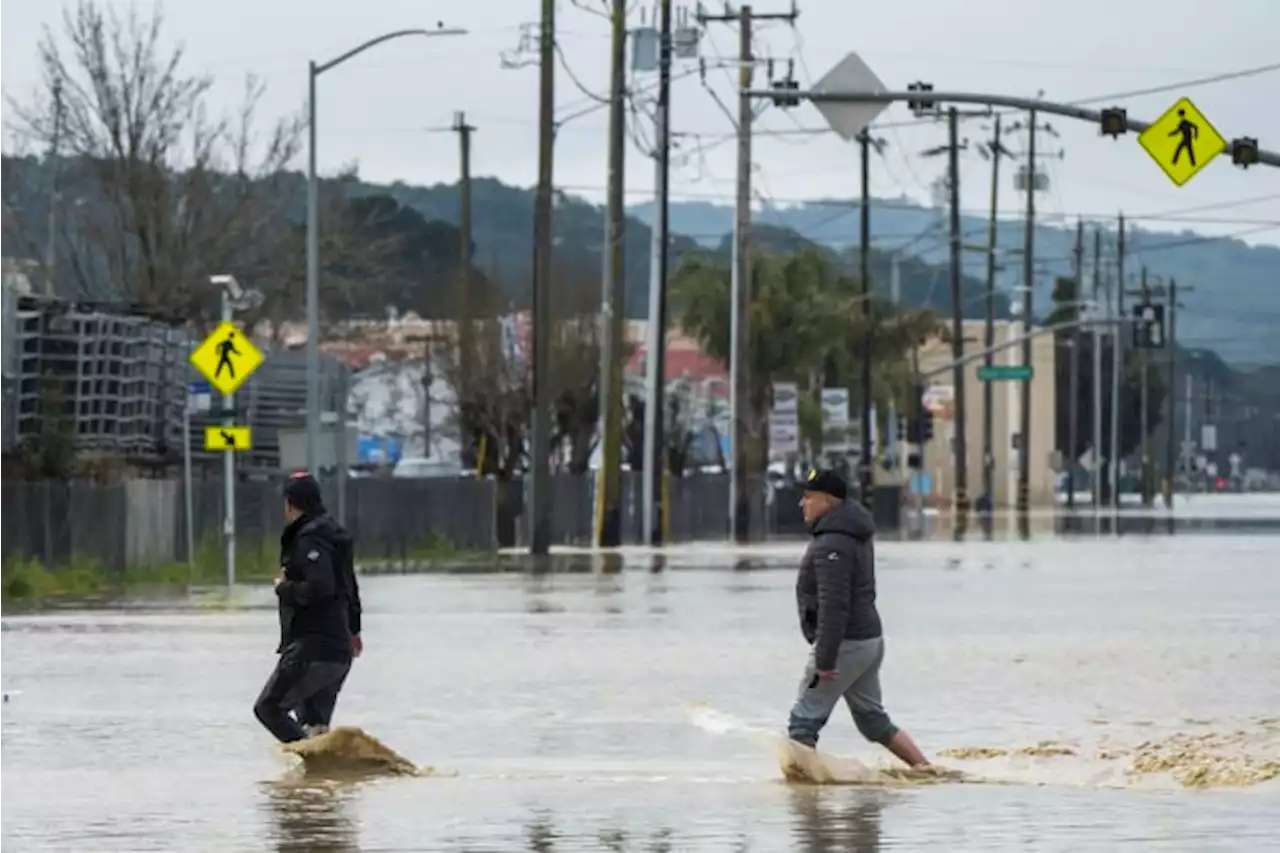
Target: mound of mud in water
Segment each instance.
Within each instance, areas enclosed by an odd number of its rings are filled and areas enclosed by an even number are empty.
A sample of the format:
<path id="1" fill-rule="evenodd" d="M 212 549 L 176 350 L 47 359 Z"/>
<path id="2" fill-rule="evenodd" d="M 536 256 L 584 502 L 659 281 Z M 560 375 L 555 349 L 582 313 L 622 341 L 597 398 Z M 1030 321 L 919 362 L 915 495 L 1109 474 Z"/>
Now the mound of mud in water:
<path id="1" fill-rule="evenodd" d="M 1129 760 L 1128 772 L 1132 775 L 1167 773 L 1185 787 L 1203 788 L 1220 787 L 1249 787 L 1280 777 L 1280 751 L 1272 749 L 1269 755 L 1262 754 L 1255 748 L 1260 746 L 1258 737 L 1247 732 L 1239 731 L 1226 734 L 1176 734 L 1162 740 L 1142 742 L 1131 750 L 1111 750 L 1105 757 Z"/>
<path id="2" fill-rule="evenodd" d="M 1037 757 L 1052 757 L 1071 756 L 1076 754 L 1076 749 L 1054 741 L 1042 741 L 1034 745 L 1013 749 L 997 747 L 969 746 L 947 748 L 937 751 L 940 756 L 964 760 L 986 760 L 1017 755 Z"/>
<path id="3" fill-rule="evenodd" d="M 351 775 L 386 775 L 409 776 L 431 775 L 430 767 L 419 768 L 371 735 L 356 727 L 340 727 L 321 735 L 284 745 L 284 752 L 301 758 L 303 768 L 308 775 L 336 776 Z"/>
<path id="4" fill-rule="evenodd" d="M 1112 784 L 1132 784 L 1145 777 L 1171 779 L 1185 788 L 1251 787 L 1280 777 L 1280 730 L 1264 721 L 1260 731 L 1211 732 L 1197 734 L 1177 733 L 1128 745 L 1107 741 L 1095 751 L 1052 741 L 1042 741 L 1032 746 L 1017 748 L 986 746 L 965 746 L 942 749 L 938 755 L 964 761 L 989 761 L 997 759 L 1015 759 L 1022 756 L 1063 760 L 1075 758 L 1076 762 L 1041 764 L 1037 767 L 1056 767 L 1054 781 L 1070 778 L 1091 779 L 1094 784 L 1107 777 Z M 1100 774 L 1089 770 L 1089 756 L 1114 769 Z"/>

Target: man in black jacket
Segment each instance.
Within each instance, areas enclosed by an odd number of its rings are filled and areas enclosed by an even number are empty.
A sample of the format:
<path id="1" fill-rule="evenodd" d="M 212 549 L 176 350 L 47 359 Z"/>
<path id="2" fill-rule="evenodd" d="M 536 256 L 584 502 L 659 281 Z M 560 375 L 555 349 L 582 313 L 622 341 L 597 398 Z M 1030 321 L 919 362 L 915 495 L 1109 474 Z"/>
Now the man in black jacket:
<path id="1" fill-rule="evenodd" d="M 813 748 L 835 705 L 843 697 L 862 736 L 880 744 L 912 767 L 929 764 L 910 736 L 895 726 L 882 706 L 879 672 L 884 653 L 881 621 L 877 610 L 874 565 L 874 523 L 868 512 L 859 504 L 848 501 L 845 481 L 832 471 L 810 471 L 802 502 L 803 513 L 813 538 L 803 558 L 796 588 L 797 602 L 802 633 L 813 648 L 789 719 L 789 738 Z"/>
<path id="2" fill-rule="evenodd" d="M 286 525 L 281 538 L 281 572 L 275 581 L 281 633 L 277 664 L 253 707 L 256 718 L 281 742 L 296 741 L 327 731 L 339 693 L 353 661 L 362 652 L 360 595 L 354 570 L 353 541 L 350 533 L 325 512 L 318 483 L 306 473 L 295 474 L 284 487 Z"/>

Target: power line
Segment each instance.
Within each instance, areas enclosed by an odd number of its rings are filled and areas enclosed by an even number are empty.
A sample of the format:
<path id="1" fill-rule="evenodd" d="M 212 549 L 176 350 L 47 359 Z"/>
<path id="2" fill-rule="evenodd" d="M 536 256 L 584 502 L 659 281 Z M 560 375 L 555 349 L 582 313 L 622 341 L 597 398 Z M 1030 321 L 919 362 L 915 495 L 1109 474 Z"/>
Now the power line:
<path id="1" fill-rule="evenodd" d="M 1202 209 L 1216 209 L 1255 203 L 1270 198 L 1265 196 L 1176 210 L 1165 213 L 1125 214 L 1125 220 L 1132 221 L 1180 222 L 1191 224 L 1234 224 L 1264 226 L 1260 230 L 1280 226 L 1280 219 L 1221 217 L 1204 217 L 1184 216 L 1180 214 Z M 859 207 L 861 199 L 818 199 L 789 196 L 771 196 L 770 201 L 775 204 L 800 204 L 818 207 L 831 207 L 844 208 L 833 219 Z M 731 201 L 734 197 L 732 192 L 700 191 L 672 191 L 672 199 L 690 200 Z M 928 212 L 932 209 L 910 200 L 898 201 L 872 198 L 871 208 Z M 1065 211 L 1055 216 L 1109 221 L 1114 218 L 1115 213 L 1094 213 Z M 569 192 L 596 192 L 605 190 L 604 185 L 584 184 L 557 185 L 558 190 Z M 990 212 L 984 208 L 962 208 L 962 213 L 973 216 L 985 216 Z M 627 188 L 627 194 L 649 197 L 652 191 L 647 188 Z M 1018 222 L 1021 217 L 1010 217 L 1003 222 Z M 1206 234 L 1205 239 L 1219 239 Z"/>

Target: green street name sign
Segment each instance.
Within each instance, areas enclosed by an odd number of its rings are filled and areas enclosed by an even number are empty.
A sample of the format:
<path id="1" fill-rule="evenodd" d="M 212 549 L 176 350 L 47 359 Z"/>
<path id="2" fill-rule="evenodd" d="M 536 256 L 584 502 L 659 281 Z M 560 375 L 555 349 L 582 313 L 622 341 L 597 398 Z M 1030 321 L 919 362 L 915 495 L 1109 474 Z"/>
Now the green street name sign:
<path id="1" fill-rule="evenodd" d="M 1033 367 L 1029 365 L 994 365 L 989 367 L 985 366 L 978 368 L 978 377 L 980 381 L 1026 381 L 1032 379 L 1034 374 Z"/>

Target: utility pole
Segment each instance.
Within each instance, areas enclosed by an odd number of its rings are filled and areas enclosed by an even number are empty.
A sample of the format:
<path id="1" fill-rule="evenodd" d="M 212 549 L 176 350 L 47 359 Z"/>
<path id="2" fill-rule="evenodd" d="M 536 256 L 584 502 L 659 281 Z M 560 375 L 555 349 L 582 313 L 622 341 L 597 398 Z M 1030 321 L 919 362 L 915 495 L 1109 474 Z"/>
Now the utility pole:
<path id="1" fill-rule="evenodd" d="M 52 83 L 53 107 L 54 113 L 49 155 L 50 179 L 48 225 L 44 279 L 45 296 L 52 298 L 55 294 L 55 274 L 57 258 L 57 246 L 56 227 L 59 202 L 59 176 L 60 166 L 59 157 L 63 114 L 62 83 L 59 78 Z"/>
<path id="2" fill-rule="evenodd" d="M 1166 395 L 1166 431 L 1164 492 L 1167 508 L 1172 509 L 1174 493 L 1175 449 L 1176 442 L 1175 425 L 1176 373 L 1178 286 L 1176 280 L 1170 279 L 1168 291 L 1168 310 L 1169 332 L 1166 342 L 1168 349 L 1168 377 Z"/>
<path id="3" fill-rule="evenodd" d="M 459 191 L 459 232 L 460 236 L 459 251 L 458 303 L 459 329 L 458 342 L 459 354 L 459 375 L 457 393 L 460 411 L 468 414 L 473 394 L 474 328 L 472 263 L 472 208 L 470 154 L 470 137 L 475 128 L 467 123 L 465 113 L 461 111 L 456 112 L 452 129 L 459 137 L 460 168 Z M 464 421 L 469 418 L 464 413 Z"/>
<path id="4" fill-rule="evenodd" d="M 898 415 L 894 399 L 891 395 L 889 402 L 888 422 L 894 431 L 894 462 L 895 484 L 901 486 L 905 480 L 907 438 L 905 433 L 898 433 Z M 900 303 L 900 263 L 898 253 L 893 252 L 890 261 L 890 302 L 895 311 Z M 917 406 L 909 402 L 906 412 L 908 417 L 915 418 L 917 413 Z M 916 393 L 915 374 L 919 371 L 913 363 L 912 384 L 912 394 Z"/>
<path id="5" fill-rule="evenodd" d="M 1191 369 L 1184 370 L 1185 378 L 1184 420 L 1183 431 L 1183 445 L 1187 454 L 1190 455 L 1193 444 L 1192 436 L 1193 420 L 1194 381 Z M 1189 459 L 1183 460 L 1180 454 L 1180 467 L 1186 466 L 1189 474 Z M 1206 407 L 1208 407 L 1209 397 L 1206 392 Z M 1194 490 L 1189 481 L 1188 492 Z M 1208 423 L 1207 417 L 1202 423 Z"/>
<path id="6" fill-rule="evenodd" d="M 1079 359 L 1081 343 L 1080 326 L 1076 325 L 1071 329 L 1069 341 L 1069 385 L 1067 445 L 1065 455 L 1067 504 L 1068 510 L 1075 510 L 1075 473 L 1078 456 L 1077 449 L 1078 441 Z M 1082 277 L 1083 271 L 1083 221 L 1078 219 L 1075 246 L 1073 252 L 1073 309 L 1079 319 L 1083 303 Z"/>
<path id="7" fill-rule="evenodd" d="M 749 480 L 754 448 L 749 448 L 755 430 L 749 411 L 751 380 L 749 373 L 749 311 L 751 302 L 749 249 L 753 111 L 750 92 L 753 75 L 752 27 L 754 21 L 784 21 L 792 24 L 799 15 L 794 6 L 789 13 L 756 14 L 750 5 L 742 5 L 736 14 L 729 9 L 720 15 L 698 14 L 699 23 L 737 21 L 739 28 L 739 90 L 738 95 L 736 196 L 731 277 L 730 382 L 731 433 L 730 442 L 733 459 L 729 494 L 730 534 L 738 542 L 748 542 L 751 530 Z"/>
<path id="8" fill-rule="evenodd" d="M 871 439 L 873 329 L 871 306 L 872 291 L 870 281 L 870 136 L 865 128 L 859 136 L 861 192 L 860 215 L 860 251 L 859 255 L 862 303 L 861 309 L 864 331 L 861 359 L 861 433 L 859 475 L 861 500 L 865 508 L 874 513 L 874 496 L 872 448 Z"/>
<path id="9" fill-rule="evenodd" d="M 959 199 L 959 174 L 958 157 L 959 147 L 957 110 L 953 107 L 948 110 L 950 205 L 950 289 L 952 308 L 952 356 L 956 362 L 964 358 L 964 338 L 962 316 L 963 307 L 961 290 L 962 258 Z M 955 494 L 956 531 L 961 534 L 967 525 L 969 503 L 967 476 L 968 470 L 967 439 L 967 414 L 964 365 L 958 363 L 953 371 L 955 431 L 953 453 Z"/>
<path id="10" fill-rule="evenodd" d="M 528 453 L 530 461 L 529 489 L 525 496 L 525 507 L 529 517 L 530 553 L 535 556 L 548 555 L 550 544 L 550 474 L 549 470 L 550 432 L 549 342 L 552 229 L 553 152 L 554 132 L 555 0 L 543 0 L 541 9 L 538 180 L 535 198 L 534 257 L 534 284 L 532 298 L 533 329 L 532 388 L 532 414 Z"/>
<path id="11" fill-rule="evenodd" d="M 609 125 L 608 182 L 606 212 L 600 346 L 600 396 L 603 420 L 602 457 L 596 501 L 597 506 L 596 546 L 612 548 L 621 545 L 621 474 L 623 353 L 625 284 L 623 256 L 625 219 L 624 198 L 625 116 L 626 0 L 611 0 L 611 69 Z"/>
<path id="12" fill-rule="evenodd" d="M 662 545 L 665 538 L 664 503 L 666 470 L 665 403 L 665 373 L 669 239 L 670 92 L 671 86 L 672 41 L 671 0 L 659 0 L 659 84 L 656 109 L 655 151 L 655 212 L 652 238 L 646 371 L 647 401 L 645 410 L 644 469 L 642 484 L 643 541 L 655 546 Z"/>
<path id="13" fill-rule="evenodd" d="M 749 453 L 747 446 L 747 409 L 751 386 L 749 350 L 750 334 L 749 324 L 751 292 L 749 248 L 752 149 L 751 142 L 752 105 L 746 93 L 750 89 L 752 80 L 752 13 L 749 4 L 740 8 L 739 27 L 739 78 L 737 186 L 731 291 L 731 446 L 733 458 L 730 486 L 731 531 L 735 541 L 743 543 L 750 541 Z"/>
<path id="14" fill-rule="evenodd" d="M 995 331 L 994 327 L 995 307 L 996 256 L 998 236 L 998 211 L 999 165 L 1002 152 L 1001 135 L 1001 117 L 998 112 L 994 118 L 994 137 L 991 146 L 992 164 L 985 302 L 984 345 L 988 351 L 995 345 Z M 982 383 L 983 401 L 982 451 L 983 455 L 983 492 L 989 501 L 994 502 L 994 453 L 993 430 L 994 408 L 994 383 L 987 381 Z M 984 359 L 984 366 L 989 370 L 993 365 L 993 355 L 989 352 Z"/>
<path id="15" fill-rule="evenodd" d="M 1033 318 L 1034 250 L 1036 163 L 1036 112 L 1033 108 L 1029 111 L 1028 132 L 1028 154 L 1029 172 L 1026 187 L 1026 219 L 1025 223 L 1023 269 L 1024 285 L 1022 309 L 1023 321 L 1029 331 Z M 1017 512 L 1025 516 L 1029 509 L 1031 406 L 1031 379 L 1021 382 L 1018 489 Z M 1022 365 L 1029 369 L 1032 363 L 1032 343 L 1029 336 L 1024 338 L 1022 345 Z"/>
<path id="16" fill-rule="evenodd" d="M 1148 507 L 1151 503 L 1151 494 L 1149 480 L 1149 464 L 1148 441 L 1149 424 L 1148 405 L 1148 370 L 1146 346 L 1139 348 L 1140 388 L 1140 446 L 1141 468 L 1141 493 L 1143 506 Z M 1150 294 L 1147 276 L 1147 267 L 1143 265 L 1140 276 L 1140 296 L 1142 305 L 1149 304 Z"/>
<path id="17" fill-rule="evenodd" d="M 1111 437 L 1110 472 L 1112 505 L 1118 511 L 1120 504 L 1120 465 L 1122 454 L 1120 449 L 1121 419 L 1120 409 L 1122 370 L 1124 359 L 1124 337 L 1122 324 L 1125 320 L 1124 306 L 1125 274 L 1125 217 L 1120 213 L 1118 221 L 1117 254 L 1116 312 L 1115 317 L 1117 323 L 1113 328 L 1111 410 Z"/>
<path id="18" fill-rule="evenodd" d="M 1104 328 L 1096 322 L 1092 330 L 1092 396 L 1093 400 L 1092 421 L 1093 468 L 1091 477 L 1093 505 L 1095 516 L 1100 512 L 1102 497 L 1102 486 L 1104 473 L 1102 449 L 1103 418 L 1102 413 L 1102 351 Z M 1100 319 L 1099 303 L 1101 271 L 1101 230 L 1095 225 L 1094 234 L 1092 288 L 1092 304 L 1090 309 L 1096 319 Z"/>

